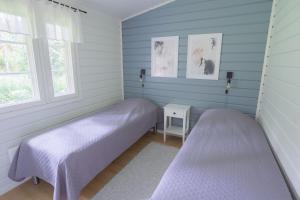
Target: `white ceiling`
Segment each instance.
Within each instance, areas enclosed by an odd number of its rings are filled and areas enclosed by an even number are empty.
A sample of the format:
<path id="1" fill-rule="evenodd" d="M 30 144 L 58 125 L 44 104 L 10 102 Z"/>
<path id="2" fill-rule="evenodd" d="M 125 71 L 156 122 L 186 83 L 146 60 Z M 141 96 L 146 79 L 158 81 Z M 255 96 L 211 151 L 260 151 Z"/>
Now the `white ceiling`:
<path id="1" fill-rule="evenodd" d="M 123 20 L 130 18 L 137 15 L 142 14 L 142 13 L 160 6 L 175 0 L 87 0 L 96 3 L 101 7 L 103 11 L 114 16 L 118 17 Z"/>

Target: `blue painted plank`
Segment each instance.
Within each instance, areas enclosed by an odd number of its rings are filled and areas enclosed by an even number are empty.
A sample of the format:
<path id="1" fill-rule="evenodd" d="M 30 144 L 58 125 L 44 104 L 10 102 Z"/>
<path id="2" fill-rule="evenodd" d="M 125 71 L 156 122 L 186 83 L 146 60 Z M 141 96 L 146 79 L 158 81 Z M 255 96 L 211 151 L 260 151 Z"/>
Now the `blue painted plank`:
<path id="1" fill-rule="evenodd" d="M 218 20 L 231 17 L 242 16 L 255 15 L 257 16 L 266 14 L 266 10 L 270 12 L 270 7 L 269 2 L 264 2 L 260 4 L 254 4 L 248 5 L 248 4 L 240 6 L 234 6 L 221 9 L 211 10 L 205 10 L 201 11 L 197 10 L 194 12 L 188 12 L 174 15 L 170 15 L 162 17 L 158 16 L 153 16 L 143 20 L 137 20 L 129 24 L 124 23 L 124 30 L 135 28 L 151 26 L 156 25 L 160 25 L 172 23 L 177 23 L 184 22 L 189 23 L 197 21 L 202 21 L 206 23 L 210 23 L 210 20 L 216 19 Z"/>
<path id="2" fill-rule="evenodd" d="M 197 0 L 195 1 L 190 3 L 189 1 L 177 1 L 165 6 L 160 9 L 156 9 L 138 17 L 128 20 L 123 23 L 123 26 L 129 26 L 136 23 L 136 22 L 143 21 L 145 22 L 153 19 L 153 17 L 161 18 L 163 17 L 188 13 L 196 13 L 208 11 L 212 11 L 216 10 L 221 11 L 227 8 L 234 8 L 237 10 L 242 6 L 249 6 L 253 5 L 260 6 L 263 4 L 267 2 L 271 5 L 271 1 L 267 0 L 226 0 L 227 1 L 221 0 L 207 0 L 205 1 Z M 269 6 L 269 9 L 271 9 L 271 6 Z"/>
<path id="3" fill-rule="evenodd" d="M 175 31 L 180 30 L 187 30 L 192 29 L 196 27 L 209 28 L 224 27 L 222 28 L 235 26 L 241 26 L 246 24 L 251 25 L 256 25 L 257 23 L 258 27 L 261 23 L 268 23 L 269 19 L 265 19 L 271 15 L 267 14 L 263 14 L 255 13 L 251 15 L 243 15 L 224 18 L 216 19 L 205 20 L 201 20 L 189 22 L 179 22 L 167 24 L 151 25 L 152 26 L 134 28 L 128 29 L 123 29 L 122 32 L 124 36 L 127 35 L 147 33 L 158 33 L 171 30 Z M 266 20 L 261 20 L 264 19 Z"/>

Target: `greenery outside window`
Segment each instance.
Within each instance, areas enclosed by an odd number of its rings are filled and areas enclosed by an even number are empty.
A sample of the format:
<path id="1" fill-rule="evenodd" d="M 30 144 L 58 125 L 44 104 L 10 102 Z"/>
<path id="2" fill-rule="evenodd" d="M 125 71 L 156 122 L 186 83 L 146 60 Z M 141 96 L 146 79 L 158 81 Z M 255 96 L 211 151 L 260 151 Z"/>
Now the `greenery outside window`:
<path id="1" fill-rule="evenodd" d="M 49 39 L 48 42 L 49 54 L 51 70 L 52 83 L 53 87 L 53 91 L 54 97 L 62 96 L 66 95 L 75 94 L 74 79 L 73 67 L 72 58 L 71 45 L 69 42 L 57 40 Z"/>
<path id="2" fill-rule="evenodd" d="M 39 100 L 40 99 L 36 74 L 34 58 L 32 43 L 31 39 L 24 35 L 7 33 L 7 32 L 0 32 L 0 107 L 4 107 L 17 104 Z"/>

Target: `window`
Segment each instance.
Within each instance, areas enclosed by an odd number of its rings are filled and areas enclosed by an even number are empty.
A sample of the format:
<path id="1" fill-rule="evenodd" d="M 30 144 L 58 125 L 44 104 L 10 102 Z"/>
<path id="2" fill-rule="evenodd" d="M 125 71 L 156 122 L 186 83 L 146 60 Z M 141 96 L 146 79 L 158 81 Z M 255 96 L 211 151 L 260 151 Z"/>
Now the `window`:
<path id="1" fill-rule="evenodd" d="M 21 104 L 35 101 L 35 105 L 37 104 L 50 103 L 57 100 L 64 100 L 78 96 L 77 89 L 76 64 L 73 58 L 76 53 L 76 45 L 82 41 L 80 26 L 80 15 L 78 11 L 46 1 L 31 1 L 28 3 L 25 1 L 6 1 L 0 5 L 0 112 L 10 110 L 14 110 L 25 106 L 11 107 L 11 105 Z M 33 106 L 31 102 L 24 107 Z"/>
<path id="2" fill-rule="evenodd" d="M 36 73 L 35 68 L 35 64 L 33 54 L 33 49 L 31 40 L 27 36 L 8 33 L 0 31 L 0 107 L 4 107 L 10 105 L 37 100 L 39 100 L 39 94 L 38 90 Z"/>
<path id="3" fill-rule="evenodd" d="M 56 97 L 75 93 L 74 84 L 74 77 L 72 59 L 71 45 L 69 42 L 49 39 L 48 42 L 49 54 L 51 70 L 52 81 L 53 89 L 54 96 Z"/>

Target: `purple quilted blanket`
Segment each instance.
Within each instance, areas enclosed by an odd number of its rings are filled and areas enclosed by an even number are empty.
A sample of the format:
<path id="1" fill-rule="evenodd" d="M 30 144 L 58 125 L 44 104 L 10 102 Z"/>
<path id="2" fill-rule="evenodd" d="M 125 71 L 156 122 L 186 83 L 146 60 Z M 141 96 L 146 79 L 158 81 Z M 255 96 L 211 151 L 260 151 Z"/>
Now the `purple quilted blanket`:
<path id="1" fill-rule="evenodd" d="M 82 188 L 110 163 L 135 142 L 145 133 L 157 123 L 157 107 L 148 101 L 141 99 L 130 99 L 115 105 L 104 111 L 89 117 L 76 121 L 33 138 L 26 141 L 22 142 L 16 154 L 13 162 L 10 168 L 9 177 L 16 181 L 20 181 L 27 177 L 35 176 L 39 177 L 53 185 L 54 189 L 54 200 L 78 200 Z"/>
<path id="2" fill-rule="evenodd" d="M 270 149 L 262 129 L 254 120 L 239 112 L 228 110 L 208 110 L 202 115 L 182 148 L 164 175 L 150 200 L 290 200 L 292 199 L 287 186 Z"/>

